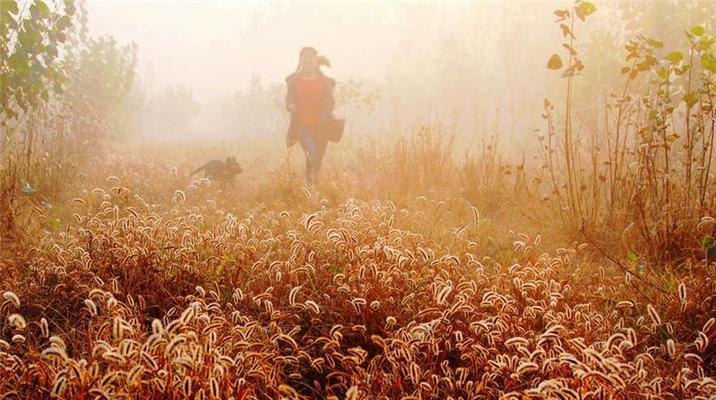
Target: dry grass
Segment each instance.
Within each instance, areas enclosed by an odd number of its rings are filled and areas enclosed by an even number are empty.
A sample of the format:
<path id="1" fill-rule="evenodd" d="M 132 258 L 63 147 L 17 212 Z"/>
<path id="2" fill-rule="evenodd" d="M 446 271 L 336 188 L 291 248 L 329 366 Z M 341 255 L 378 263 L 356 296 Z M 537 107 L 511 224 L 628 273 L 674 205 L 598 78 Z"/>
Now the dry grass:
<path id="1" fill-rule="evenodd" d="M 71 196 L 45 208 L 38 193 L 22 195 L 21 203 L 35 202 L 27 229 L 33 237 L 0 262 L 0 395 L 11 398 L 267 398 L 424 398 L 705 399 L 716 396 L 715 359 L 716 264 L 690 263 L 688 274 L 673 274 L 665 295 L 628 274 L 627 279 L 578 242 L 563 247 L 535 233 L 511 232 L 509 223 L 526 224 L 517 214 L 523 203 L 517 198 L 500 205 L 516 212 L 499 220 L 490 208 L 475 208 L 482 191 L 467 192 L 452 183 L 475 178 L 477 168 L 499 171 L 491 182 L 504 182 L 506 166 L 488 166 L 472 161 L 448 167 L 454 177 L 440 183 L 442 191 L 421 187 L 379 193 L 355 183 L 362 178 L 348 165 L 328 171 L 319 198 L 307 196 L 296 182 L 293 162 L 273 170 L 247 169 L 236 190 L 221 193 L 205 179 L 189 180 L 190 161 L 175 163 L 183 149 L 164 149 L 162 160 L 142 161 L 143 154 L 108 159 L 95 165 L 79 185 L 63 190 Z M 374 175 L 380 189 L 395 175 Z M 340 151 L 327 165 L 341 165 Z M 501 185 L 513 189 L 516 180 Z"/>

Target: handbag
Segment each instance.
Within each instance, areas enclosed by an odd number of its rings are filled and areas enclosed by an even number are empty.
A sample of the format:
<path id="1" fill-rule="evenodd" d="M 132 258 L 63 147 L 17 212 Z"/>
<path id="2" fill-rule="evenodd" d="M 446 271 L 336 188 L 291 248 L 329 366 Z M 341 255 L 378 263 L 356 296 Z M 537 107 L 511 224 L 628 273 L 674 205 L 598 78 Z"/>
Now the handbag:
<path id="1" fill-rule="evenodd" d="M 345 119 L 326 119 L 319 124 L 318 130 L 320 136 L 326 140 L 331 142 L 338 143 L 341 139 L 343 135 L 345 124 Z"/>

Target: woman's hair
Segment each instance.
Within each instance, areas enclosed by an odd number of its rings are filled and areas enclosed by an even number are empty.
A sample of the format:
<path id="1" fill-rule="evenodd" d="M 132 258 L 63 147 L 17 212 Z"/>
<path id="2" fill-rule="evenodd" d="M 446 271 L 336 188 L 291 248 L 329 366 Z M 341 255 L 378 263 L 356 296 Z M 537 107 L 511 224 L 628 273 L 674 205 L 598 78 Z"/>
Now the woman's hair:
<path id="1" fill-rule="evenodd" d="M 300 72 L 301 68 L 301 58 L 307 53 L 311 53 L 316 56 L 317 60 L 317 67 L 319 70 L 321 66 L 324 65 L 330 68 L 331 67 L 330 62 L 327 57 L 323 55 L 319 55 L 317 50 L 313 47 L 303 47 L 300 51 L 299 55 L 299 59 L 296 71 L 296 73 Z"/>

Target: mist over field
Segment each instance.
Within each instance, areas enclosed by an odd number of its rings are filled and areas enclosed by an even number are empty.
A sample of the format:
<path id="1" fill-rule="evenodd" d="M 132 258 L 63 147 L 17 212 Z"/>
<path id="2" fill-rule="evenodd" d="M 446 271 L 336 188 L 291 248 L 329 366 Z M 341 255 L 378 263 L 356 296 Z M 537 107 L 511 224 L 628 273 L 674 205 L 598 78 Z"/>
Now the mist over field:
<path id="1" fill-rule="evenodd" d="M 628 0 L 384 2 L 0 0 L 0 399 L 595 399 L 715 399 L 716 393 L 716 0 Z"/>
<path id="2" fill-rule="evenodd" d="M 148 105 L 169 87 L 189 89 L 197 108 L 185 128 L 178 130 L 154 120 L 148 106 L 140 130 L 149 138 L 280 136 L 286 120 L 282 107 L 283 80 L 295 67 L 299 48 L 311 45 L 330 58 L 334 67 L 326 71 L 344 85 L 354 82 L 363 85 L 351 103 L 337 109 L 348 117 L 352 131 L 359 135 L 385 135 L 420 121 L 440 119 L 458 132 L 463 146 L 476 146 L 475 138 L 496 134 L 509 139 L 510 146 L 520 152 L 529 147 L 527 134 L 539 125 L 543 96 L 560 87 L 560 78 L 543 67 L 560 33 L 553 25 L 552 14 L 559 2 L 514 2 L 380 3 L 376 2 L 322 3 L 182 2 L 176 3 L 89 2 L 89 31 L 98 35 L 113 35 L 120 43 L 138 43 L 138 87 Z M 581 47 L 593 47 L 586 76 L 619 67 L 603 61 L 620 48 L 590 46 L 598 37 L 587 39 Z M 609 22 L 620 15 L 619 1 L 606 4 L 579 36 L 608 28 Z M 624 38 L 624 28 L 610 29 L 609 37 Z M 359 101 L 374 92 L 369 107 Z"/>

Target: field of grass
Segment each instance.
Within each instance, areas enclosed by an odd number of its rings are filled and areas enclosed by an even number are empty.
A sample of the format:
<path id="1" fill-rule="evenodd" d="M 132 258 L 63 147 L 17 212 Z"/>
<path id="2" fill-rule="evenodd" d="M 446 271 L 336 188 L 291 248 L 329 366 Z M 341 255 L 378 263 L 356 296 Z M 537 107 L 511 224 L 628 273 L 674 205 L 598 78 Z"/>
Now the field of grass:
<path id="1" fill-rule="evenodd" d="M 716 281 L 716 264 L 695 259 L 652 271 L 628 262 L 615 244 L 600 245 L 564 227 L 542 198 L 540 182 L 527 178 L 522 168 L 479 154 L 452 158 L 449 141 L 422 136 L 391 144 L 349 142 L 331 147 L 317 196 L 301 187 L 302 156 L 297 149 L 285 156 L 263 157 L 275 142 L 241 146 L 237 143 L 124 146 L 81 167 L 51 199 L 33 183 L 20 183 L 20 191 L 3 194 L 12 208 L 4 210 L 0 273 L 0 398 L 191 398 L 486 399 L 490 398 L 631 399 L 707 399 L 716 397 Z M 223 188 L 189 172 L 209 158 L 235 154 L 246 170 L 232 187 Z"/>
<path id="2" fill-rule="evenodd" d="M 289 20 L 301 22 L 301 29 L 340 24 L 347 9 L 334 9 L 338 20 L 320 6 L 267 1 L 245 25 L 231 16 L 248 15 L 243 2 L 166 3 L 153 19 L 143 47 L 90 33 L 87 1 L 0 0 L 0 399 L 455 399 L 716 400 L 716 120 L 716 42 L 712 1 L 575 2 L 530 8 L 528 2 L 471 2 L 439 5 L 371 3 L 347 11 L 359 28 L 337 50 L 335 99 L 321 98 L 321 115 L 334 105 L 350 127 L 340 145 L 330 144 L 317 191 L 303 187 L 304 155 L 298 146 L 285 150 L 286 86 L 272 70 L 293 68 L 271 38 L 299 38 Z M 150 17 L 152 5 L 93 2 L 101 21 L 126 24 Z M 208 160 L 236 156 L 244 171 L 231 186 L 190 173 Z M 259 71 L 247 86 L 235 85 L 247 67 Z M 308 51 L 299 68 L 316 68 Z M 378 47 L 367 59 L 361 51 L 368 42 Z M 363 48 L 345 44 L 366 38 Z"/>

